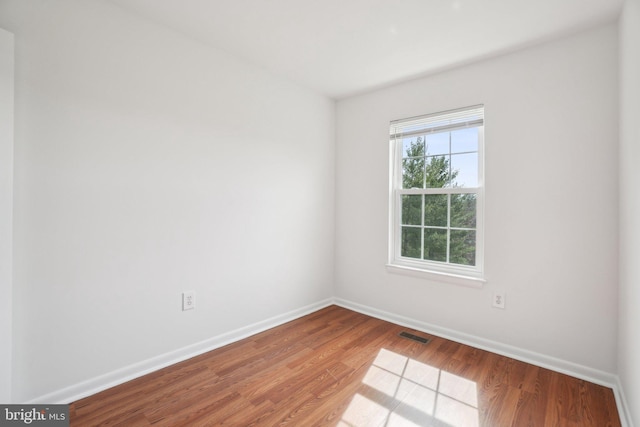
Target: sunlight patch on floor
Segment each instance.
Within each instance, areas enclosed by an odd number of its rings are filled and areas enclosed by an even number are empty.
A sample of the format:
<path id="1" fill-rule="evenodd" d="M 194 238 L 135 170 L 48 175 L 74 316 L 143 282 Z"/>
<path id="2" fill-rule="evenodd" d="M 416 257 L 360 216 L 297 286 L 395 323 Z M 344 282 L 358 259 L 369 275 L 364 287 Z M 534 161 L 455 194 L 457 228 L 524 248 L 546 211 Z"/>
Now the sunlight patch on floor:
<path id="1" fill-rule="evenodd" d="M 479 427 L 477 385 L 472 381 L 382 348 L 365 376 L 360 392 L 355 395 L 344 413 L 338 427 L 369 427 L 374 426 L 397 427 L 418 427 L 422 426 L 445 427 Z"/>

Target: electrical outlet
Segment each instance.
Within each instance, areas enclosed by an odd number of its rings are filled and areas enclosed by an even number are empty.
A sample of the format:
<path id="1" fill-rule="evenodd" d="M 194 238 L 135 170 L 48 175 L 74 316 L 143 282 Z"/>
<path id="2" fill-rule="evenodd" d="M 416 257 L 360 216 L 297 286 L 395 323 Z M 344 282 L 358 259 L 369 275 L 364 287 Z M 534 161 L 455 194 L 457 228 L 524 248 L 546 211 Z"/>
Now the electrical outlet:
<path id="1" fill-rule="evenodd" d="M 505 307 L 505 294 L 502 292 L 495 292 L 493 295 L 493 301 L 492 305 L 497 308 L 504 309 Z"/>
<path id="2" fill-rule="evenodd" d="M 182 309 L 183 311 L 190 310 L 195 308 L 195 291 L 185 291 L 182 295 Z"/>

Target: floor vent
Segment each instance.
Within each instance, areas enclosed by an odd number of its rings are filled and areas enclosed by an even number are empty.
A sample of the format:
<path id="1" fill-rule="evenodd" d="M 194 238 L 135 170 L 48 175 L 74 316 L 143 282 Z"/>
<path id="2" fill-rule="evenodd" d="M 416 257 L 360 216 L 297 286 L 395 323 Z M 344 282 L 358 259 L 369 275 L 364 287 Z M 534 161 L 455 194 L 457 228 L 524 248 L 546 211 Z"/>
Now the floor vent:
<path id="1" fill-rule="evenodd" d="M 399 336 L 406 338 L 425 344 L 427 344 L 430 340 L 404 331 L 399 334 Z"/>

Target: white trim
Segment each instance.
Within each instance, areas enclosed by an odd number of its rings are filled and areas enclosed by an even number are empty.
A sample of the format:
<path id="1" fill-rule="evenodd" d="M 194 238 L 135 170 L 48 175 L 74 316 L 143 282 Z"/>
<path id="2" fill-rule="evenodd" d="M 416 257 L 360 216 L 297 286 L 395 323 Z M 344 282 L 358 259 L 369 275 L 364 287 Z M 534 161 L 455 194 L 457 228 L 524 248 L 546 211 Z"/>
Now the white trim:
<path id="1" fill-rule="evenodd" d="M 437 281 L 475 288 L 482 288 L 487 281 L 483 278 L 468 276 L 461 274 L 455 274 L 431 270 L 426 270 L 423 268 L 418 268 L 397 264 L 387 264 L 386 267 L 389 272 L 396 274 L 400 274 L 412 277 Z"/>
<path id="2" fill-rule="evenodd" d="M 232 343 L 312 313 L 333 304 L 333 299 L 326 299 L 288 312 L 208 339 L 110 372 L 33 399 L 26 403 L 33 404 L 40 403 L 67 404 L 158 370 Z"/>
<path id="3" fill-rule="evenodd" d="M 128 381 L 240 340 L 304 316 L 334 304 L 373 317 L 478 348 L 598 384 L 612 389 L 613 391 L 622 427 L 633 427 L 628 407 L 619 376 L 560 359 L 490 340 L 452 330 L 339 298 L 331 298 L 231 331 L 203 341 L 111 372 L 39 397 L 28 402 L 32 404 L 44 402 L 66 404 L 91 395 Z"/>
<path id="4" fill-rule="evenodd" d="M 564 360 L 495 341 L 482 338 L 406 317 L 342 299 L 336 299 L 335 304 L 364 314 L 394 323 L 405 326 L 457 342 L 495 353 L 528 363 L 609 387 L 613 387 L 616 383 L 615 375 Z"/>
<path id="5" fill-rule="evenodd" d="M 618 411 L 622 427 L 633 427 L 632 419 L 626 397 L 624 393 L 624 389 L 620 380 L 619 376 L 616 375 L 616 383 L 613 389 Z"/>
<path id="6" fill-rule="evenodd" d="M 561 359 L 491 340 L 486 339 L 439 326 L 381 310 L 336 297 L 334 304 L 373 317 L 440 337 L 477 348 L 495 353 L 521 361 L 581 379 L 613 389 L 615 394 L 619 386 L 619 382 L 616 375 Z"/>

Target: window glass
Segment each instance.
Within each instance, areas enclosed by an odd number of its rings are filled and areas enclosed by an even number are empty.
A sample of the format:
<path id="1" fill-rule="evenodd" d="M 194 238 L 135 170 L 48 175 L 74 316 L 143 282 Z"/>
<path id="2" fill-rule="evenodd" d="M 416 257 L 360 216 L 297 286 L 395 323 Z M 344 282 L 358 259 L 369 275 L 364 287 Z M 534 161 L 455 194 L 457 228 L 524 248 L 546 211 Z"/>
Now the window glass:
<path id="1" fill-rule="evenodd" d="M 481 277 L 482 271 L 482 241 L 483 237 L 482 220 L 482 158 L 484 143 L 484 108 L 480 106 L 392 122 L 390 129 L 392 149 L 391 193 L 392 213 L 390 217 L 390 264 L 395 265 Z"/>

